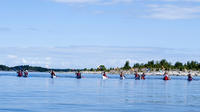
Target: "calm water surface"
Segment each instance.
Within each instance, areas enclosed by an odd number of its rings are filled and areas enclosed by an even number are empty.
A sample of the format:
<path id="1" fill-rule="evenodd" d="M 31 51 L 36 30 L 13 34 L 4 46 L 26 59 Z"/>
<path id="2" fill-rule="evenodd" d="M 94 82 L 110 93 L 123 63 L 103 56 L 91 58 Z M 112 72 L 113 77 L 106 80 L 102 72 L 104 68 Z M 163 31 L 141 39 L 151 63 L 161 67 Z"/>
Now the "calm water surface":
<path id="1" fill-rule="evenodd" d="M 128 76 L 128 79 L 124 80 L 120 80 L 118 75 L 109 75 L 110 79 L 106 80 L 102 80 L 100 75 L 90 74 L 82 74 L 86 77 L 82 79 L 75 79 L 73 74 L 58 74 L 59 78 L 53 79 L 49 78 L 49 73 L 30 73 L 30 78 L 22 78 L 16 77 L 16 74 L 11 72 L 0 72 L 0 112 L 65 112 L 69 111 L 74 112 L 96 112 L 100 111 L 105 112 L 200 112 L 200 77 L 195 77 L 196 80 L 190 82 L 186 81 L 186 77 L 179 77 L 173 76 L 171 81 L 163 81 L 160 76 L 147 76 L 147 80 L 132 80 L 133 76 Z"/>

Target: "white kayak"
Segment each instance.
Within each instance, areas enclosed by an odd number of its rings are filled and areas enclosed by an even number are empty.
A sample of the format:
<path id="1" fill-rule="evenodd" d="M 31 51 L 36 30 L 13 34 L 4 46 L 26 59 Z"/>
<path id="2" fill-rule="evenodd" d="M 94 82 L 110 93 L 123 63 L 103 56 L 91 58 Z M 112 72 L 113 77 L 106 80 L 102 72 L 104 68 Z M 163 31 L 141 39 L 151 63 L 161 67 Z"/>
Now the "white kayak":
<path id="1" fill-rule="evenodd" d="M 51 76 L 51 78 L 56 78 L 56 76 Z"/>
<path id="2" fill-rule="evenodd" d="M 108 79 L 108 77 L 104 76 L 102 76 L 102 79 Z"/>
<path id="3" fill-rule="evenodd" d="M 120 77 L 120 79 L 124 80 L 126 78 L 124 77 Z"/>

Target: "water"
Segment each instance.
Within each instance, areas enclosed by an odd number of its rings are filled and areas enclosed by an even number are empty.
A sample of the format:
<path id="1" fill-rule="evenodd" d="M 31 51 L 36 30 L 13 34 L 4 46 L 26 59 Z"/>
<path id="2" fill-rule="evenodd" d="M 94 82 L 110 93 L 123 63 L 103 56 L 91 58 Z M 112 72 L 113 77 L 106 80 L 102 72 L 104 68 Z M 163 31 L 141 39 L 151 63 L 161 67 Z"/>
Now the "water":
<path id="1" fill-rule="evenodd" d="M 74 112 L 138 112 L 199 112 L 200 108 L 200 82 L 199 77 L 195 77 L 196 80 L 190 82 L 186 81 L 186 77 L 180 77 L 173 76 L 171 81 L 163 81 L 160 76 L 147 76 L 147 80 L 132 80 L 133 76 L 128 76 L 128 79 L 124 80 L 120 80 L 118 75 L 109 75 L 110 79 L 106 80 L 102 80 L 100 75 L 90 74 L 82 74 L 86 77 L 82 79 L 75 79 L 73 74 L 58 74 L 59 77 L 55 79 L 51 79 L 48 73 L 30 73 L 30 78 L 22 78 L 16 77 L 16 74 L 11 72 L 0 72 L 0 112 L 65 112 L 69 111 Z"/>

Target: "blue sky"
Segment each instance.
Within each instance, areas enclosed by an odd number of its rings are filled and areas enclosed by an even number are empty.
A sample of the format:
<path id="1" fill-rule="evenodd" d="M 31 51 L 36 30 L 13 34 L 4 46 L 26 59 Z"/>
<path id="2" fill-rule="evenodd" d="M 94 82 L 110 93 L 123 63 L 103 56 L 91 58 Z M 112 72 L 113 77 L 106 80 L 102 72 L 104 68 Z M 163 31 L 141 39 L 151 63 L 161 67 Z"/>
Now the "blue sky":
<path id="1" fill-rule="evenodd" d="M 62 68 L 71 68 L 94 67 L 98 66 L 99 62 L 109 67 L 122 66 L 125 60 L 130 60 L 132 64 L 136 62 L 144 62 L 150 59 L 158 60 L 164 58 L 174 61 L 179 60 L 183 62 L 187 60 L 199 60 L 199 56 L 198 52 L 200 48 L 199 44 L 200 14 L 200 0 L 0 0 L 0 51 L 5 53 L 0 55 L 0 64 L 5 64 L 10 66 L 22 64 L 38 65 L 40 66 Z M 152 53 L 145 49 L 152 49 L 149 51 L 157 51 Z M 134 50 L 143 50 L 140 52 Z"/>

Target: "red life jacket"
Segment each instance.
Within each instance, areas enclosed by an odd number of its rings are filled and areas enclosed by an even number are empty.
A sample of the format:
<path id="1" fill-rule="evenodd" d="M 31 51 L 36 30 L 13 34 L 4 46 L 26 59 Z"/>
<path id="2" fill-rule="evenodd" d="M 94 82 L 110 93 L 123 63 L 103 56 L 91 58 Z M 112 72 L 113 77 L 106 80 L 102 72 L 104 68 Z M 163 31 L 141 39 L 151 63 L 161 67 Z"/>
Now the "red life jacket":
<path id="1" fill-rule="evenodd" d="M 81 74 L 79 73 L 75 74 L 78 76 L 81 76 Z"/>
<path id="2" fill-rule="evenodd" d="M 166 76 L 165 75 L 164 80 L 169 80 L 168 76 Z"/>
<path id="3" fill-rule="evenodd" d="M 51 74 L 52 76 L 56 76 L 54 72 L 52 70 Z"/>
<path id="4" fill-rule="evenodd" d="M 19 71 L 18 74 L 19 78 L 20 77 L 23 75 L 21 71 Z"/>
<path id="5" fill-rule="evenodd" d="M 27 77 L 28 73 L 28 72 L 24 72 L 24 73 Z"/>
<path id="6" fill-rule="evenodd" d="M 141 79 L 145 79 L 145 75 L 142 75 Z"/>
<path id="7" fill-rule="evenodd" d="M 123 77 L 123 74 L 120 74 L 120 77 Z"/>

